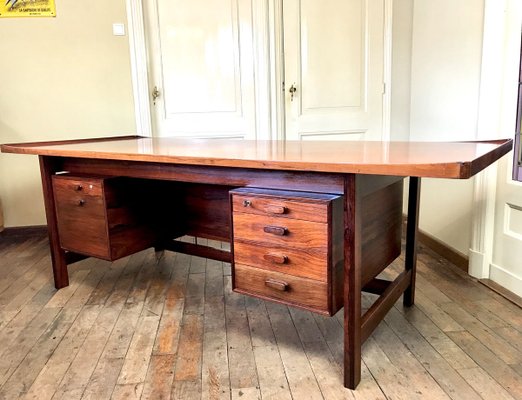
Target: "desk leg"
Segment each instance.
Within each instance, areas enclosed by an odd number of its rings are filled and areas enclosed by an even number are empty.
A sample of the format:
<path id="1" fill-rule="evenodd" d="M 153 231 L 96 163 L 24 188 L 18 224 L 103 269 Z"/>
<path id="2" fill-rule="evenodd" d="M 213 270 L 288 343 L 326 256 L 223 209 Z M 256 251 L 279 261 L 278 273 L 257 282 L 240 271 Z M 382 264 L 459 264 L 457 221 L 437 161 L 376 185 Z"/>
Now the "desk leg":
<path id="1" fill-rule="evenodd" d="M 418 228 L 419 210 L 420 196 L 421 178 L 415 177 L 410 177 L 408 203 L 408 210 L 406 234 L 405 270 L 407 271 L 412 270 L 410 284 L 404 293 L 403 300 L 404 306 L 411 306 L 414 304 L 415 292 L 416 263 L 417 259 L 417 244 Z"/>
<path id="2" fill-rule="evenodd" d="M 345 176 L 344 191 L 344 386 L 350 389 L 355 389 L 361 378 L 361 259 L 361 230 L 360 195 L 357 189 L 357 176 L 353 174 Z"/>
<path id="3" fill-rule="evenodd" d="M 60 247 L 59 240 L 52 182 L 52 175 L 61 169 L 56 159 L 51 157 L 39 156 L 40 166 L 44 199 L 47 222 L 53 271 L 55 287 L 59 289 L 69 285 L 69 280 L 68 276 L 67 263 L 65 253 Z"/>

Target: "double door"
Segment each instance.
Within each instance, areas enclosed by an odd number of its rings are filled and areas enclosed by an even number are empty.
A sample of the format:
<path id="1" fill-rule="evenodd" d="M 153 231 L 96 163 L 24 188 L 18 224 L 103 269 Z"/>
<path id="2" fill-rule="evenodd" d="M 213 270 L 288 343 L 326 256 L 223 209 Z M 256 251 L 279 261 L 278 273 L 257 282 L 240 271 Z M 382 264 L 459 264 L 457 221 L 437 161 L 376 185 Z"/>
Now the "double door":
<path id="1" fill-rule="evenodd" d="M 338 140 L 353 139 L 380 140 L 382 134 L 384 77 L 384 0 L 296 0 L 274 1 L 275 9 L 260 0 L 193 0 L 189 2 L 178 0 L 151 0 L 145 4 L 145 23 L 149 54 L 149 78 L 152 100 L 153 131 L 156 136 L 181 136 L 212 138 L 272 139 L 284 137 L 289 140 L 329 139 Z M 283 132 L 275 133 L 270 126 L 280 126 Z"/>

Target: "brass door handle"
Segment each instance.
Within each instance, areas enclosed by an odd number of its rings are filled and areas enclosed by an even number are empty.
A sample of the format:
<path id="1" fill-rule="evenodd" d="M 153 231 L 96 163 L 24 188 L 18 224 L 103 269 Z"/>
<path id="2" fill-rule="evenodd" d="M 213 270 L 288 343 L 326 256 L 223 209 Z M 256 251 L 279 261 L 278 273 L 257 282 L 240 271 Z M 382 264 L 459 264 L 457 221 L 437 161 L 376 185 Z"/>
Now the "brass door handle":
<path id="1" fill-rule="evenodd" d="M 291 97 L 291 101 L 293 101 L 295 93 L 297 92 L 297 88 L 295 82 L 294 85 L 293 83 L 289 89 L 289 92 Z"/>
<path id="2" fill-rule="evenodd" d="M 157 98 L 159 98 L 161 93 L 160 92 L 157 86 L 154 86 L 154 87 L 151 94 L 152 96 L 153 103 L 155 106 Z"/>

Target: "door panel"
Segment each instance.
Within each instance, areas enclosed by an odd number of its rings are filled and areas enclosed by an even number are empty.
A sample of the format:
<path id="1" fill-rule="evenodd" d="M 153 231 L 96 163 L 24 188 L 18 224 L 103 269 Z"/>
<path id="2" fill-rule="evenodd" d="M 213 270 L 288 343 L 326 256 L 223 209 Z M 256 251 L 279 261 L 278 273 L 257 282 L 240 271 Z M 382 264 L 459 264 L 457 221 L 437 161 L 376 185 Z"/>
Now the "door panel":
<path id="1" fill-rule="evenodd" d="M 251 2 L 235 0 L 193 0 L 189 2 L 178 0 L 155 0 L 146 3 L 145 12 L 147 38 L 151 59 L 151 86 L 158 86 L 159 96 L 155 102 L 153 113 L 155 135 L 160 136 L 235 137 L 256 139 L 253 45 Z"/>
<path id="2" fill-rule="evenodd" d="M 349 2 L 302 0 L 300 11 L 304 17 L 301 21 L 300 27 L 301 43 L 301 68 L 300 72 L 303 85 L 301 96 L 302 101 L 301 114 L 311 114 L 320 109 L 326 113 L 333 108 L 361 108 L 364 103 L 364 92 L 361 83 L 365 81 L 363 67 L 364 62 L 363 45 L 364 17 L 361 11 L 361 1 Z"/>
<path id="3" fill-rule="evenodd" d="M 512 180 L 512 152 L 509 157 L 505 157 L 499 161 L 498 179 L 495 210 L 495 226 L 493 252 L 493 262 L 490 268 L 490 279 L 498 283 L 518 295 L 522 297 L 522 264 L 519 257 L 522 253 L 522 182 L 517 182 Z"/>
<path id="4" fill-rule="evenodd" d="M 380 139 L 382 134 L 384 59 L 384 0 L 327 0 L 319 2 L 315 0 L 289 0 L 284 3 L 283 17 L 284 23 L 285 80 L 286 98 L 286 138 L 294 140 L 320 138 L 324 135 L 356 139 Z M 293 85 L 297 89 L 293 97 L 288 91 Z"/>

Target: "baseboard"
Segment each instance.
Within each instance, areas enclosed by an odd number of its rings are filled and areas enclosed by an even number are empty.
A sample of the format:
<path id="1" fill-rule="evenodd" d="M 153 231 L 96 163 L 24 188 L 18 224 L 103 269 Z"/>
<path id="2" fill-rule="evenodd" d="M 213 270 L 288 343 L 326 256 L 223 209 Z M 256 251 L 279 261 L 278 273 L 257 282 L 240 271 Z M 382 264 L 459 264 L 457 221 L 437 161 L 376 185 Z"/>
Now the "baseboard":
<path id="1" fill-rule="evenodd" d="M 490 269 L 490 279 L 486 281 L 491 281 L 498 286 L 502 287 L 506 293 L 510 293 L 514 296 L 518 297 L 518 299 L 521 299 L 522 293 L 522 277 L 516 275 L 495 264 L 491 264 Z M 518 303 L 507 296 L 504 296 L 511 301 L 522 306 L 522 300 Z M 502 295 L 505 295 L 498 290 L 491 288 L 498 292 Z"/>
<path id="2" fill-rule="evenodd" d="M 449 261 L 461 270 L 468 273 L 469 263 L 469 258 L 465 255 L 458 251 L 450 247 L 446 244 L 427 233 L 420 230 L 418 232 L 418 242 L 429 248 L 433 251 Z M 404 228 L 406 223 L 406 219 L 404 216 Z"/>
<path id="3" fill-rule="evenodd" d="M 480 279 L 479 282 L 500 295 L 513 303 L 518 306 L 522 308 L 522 297 L 519 296 L 500 285 L 493 281 L 489 279 Z"/>
<path id="4" fill-rule="evenodd" d="M 426 246 L 449 261 L 463 271 L 467 273 L 469 266 L 469 261 L 468 257 L 456 250 L 448 246 L 444 243 L 440 241 L 432 236 L 424 232 L 419 231 L 418 236 L 418 241 Z"/>
<path id="5" fill-rule="evenodd" d="M 460 269 L 467 273 L 468 269 L 469 261 L 468 257 L 446 245 L 446 244 L 442 242 L 430 235 L 420 230 L 418 231 L 418 241 L 455 265 Z M 30 236 L 47 235 L 47 226 L 43 225 L 39 225 L 37 226 L 11 227 L 5 229 L 0 233 L 0 237 L 15 237 Z"/>
<path id="6" fill-rule="evenodd" d="M 0 238 L 15 237 L 26 237 L 39 236 L 43 236 L 47 235 L 48 231 L 46 225 L 39 225 L 37 226 L 10 227 L 9 227 L 0 232 Z"/>

